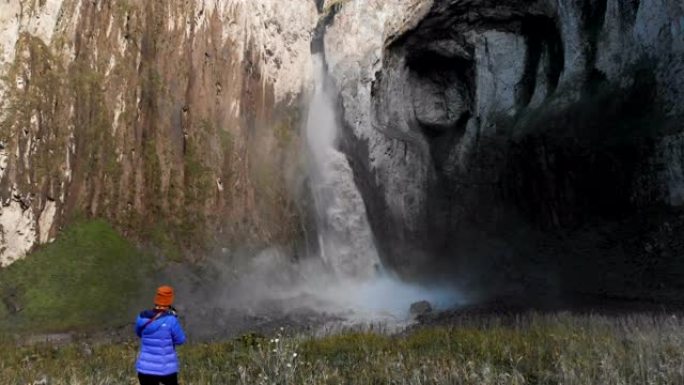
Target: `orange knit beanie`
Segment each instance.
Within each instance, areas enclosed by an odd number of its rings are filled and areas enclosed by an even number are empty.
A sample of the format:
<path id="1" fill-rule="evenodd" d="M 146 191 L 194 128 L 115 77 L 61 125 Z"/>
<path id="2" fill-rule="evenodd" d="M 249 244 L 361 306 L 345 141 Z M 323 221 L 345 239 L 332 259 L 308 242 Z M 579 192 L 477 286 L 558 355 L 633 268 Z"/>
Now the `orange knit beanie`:
<path id="1" fill-rule="evenodd" d="M 172 287 L 168 286 L 160 286 L 157 290 L 154 301 L 155 305 L 160 306 L 172 306 L 174 299 L 174 292 Z"/>

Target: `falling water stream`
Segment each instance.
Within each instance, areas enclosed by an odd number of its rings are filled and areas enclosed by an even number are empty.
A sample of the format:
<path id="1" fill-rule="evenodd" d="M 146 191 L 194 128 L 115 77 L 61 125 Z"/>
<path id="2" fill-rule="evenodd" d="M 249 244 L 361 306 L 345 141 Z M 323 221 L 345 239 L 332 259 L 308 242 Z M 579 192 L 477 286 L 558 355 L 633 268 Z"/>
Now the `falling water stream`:
<path id="1" fill-rule="evenodd" d="M 309 169 L 312 190 L 315 202 L 320 257 L 328 271 L 334 276 L 334 283 L 321 289 L 316 295 L 328 299 L 341 310 L 348 310 L 361 319 L 406 319 L 411 303 L 422 300 L 428 300 L 437 306 L 447 307 L 457 304 L 460 300 L 454 291 L 442 288 L 428 288 L 403 282 L 384 269 L 375 246 L 373 234 L 369 224 L 363 199 L 355 184 L 353 172 L 346 156 L 338 148 L 338 121 L 336 117 L 335 98 L 326 84 L 326 69 L 321 56 L 313 56 L 315 88 L 310 104 L 305 132 L 310 156 Z"/>
<path id="2" fill-rule="evenodd" d="M 321 58 L 314 55 L 315 83 L 315 90 L 309 106 L 309 112 L 306 127 L 306 136 L 310 157 L 309 167 L 311 186 L 315 203 L 320 256 L 327 267 L 338 277 L 365 281 L 373 278 L 379 270 L 380 262 L 367 216 L 363 199 L 355 184 L 352 170 L 345 155 L 337 149 L 338 133 L 333 97 L 329 93 L 325 83 L 325 69 Z"/>

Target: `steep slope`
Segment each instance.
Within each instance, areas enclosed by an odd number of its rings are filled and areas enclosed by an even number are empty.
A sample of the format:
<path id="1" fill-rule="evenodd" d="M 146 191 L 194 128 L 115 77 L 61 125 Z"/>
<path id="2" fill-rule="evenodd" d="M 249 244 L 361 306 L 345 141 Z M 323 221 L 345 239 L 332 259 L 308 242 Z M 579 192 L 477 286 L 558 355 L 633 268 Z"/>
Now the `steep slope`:
<path id="1" fill-rule="evenodd" d="M 312 0 L 274 1 L 198 0 L 194 1 L 80 0 L 11 0 L 0 3 L 0 200 L 0 267 L 12 263 L 36 245 L 53 239 L 61 225 L 75 216 L 105 217 L 130 237 L 151 240 L 172 250 L 179 246 L 188 252 L 220 241 L 224 246 L 257 244 L 288 243 L 298 237 L 300 225 L 292 191 L 299 167 L 300 94 L 309 83 L 311 33 L 317 21 L 317 11 Z"/>

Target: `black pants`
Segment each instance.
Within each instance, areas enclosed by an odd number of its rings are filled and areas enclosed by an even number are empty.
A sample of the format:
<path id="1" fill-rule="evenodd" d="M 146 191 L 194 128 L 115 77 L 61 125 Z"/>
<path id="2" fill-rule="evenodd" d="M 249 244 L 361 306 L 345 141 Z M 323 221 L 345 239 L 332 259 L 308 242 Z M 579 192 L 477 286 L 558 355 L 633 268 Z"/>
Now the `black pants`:
<path id="1" fill-rule="evenodd" d="M 138 378 L 141 385 L 178 385 L 177 373 L 165 376 L 160 376 L 150 375 L 138 373 Z"/>

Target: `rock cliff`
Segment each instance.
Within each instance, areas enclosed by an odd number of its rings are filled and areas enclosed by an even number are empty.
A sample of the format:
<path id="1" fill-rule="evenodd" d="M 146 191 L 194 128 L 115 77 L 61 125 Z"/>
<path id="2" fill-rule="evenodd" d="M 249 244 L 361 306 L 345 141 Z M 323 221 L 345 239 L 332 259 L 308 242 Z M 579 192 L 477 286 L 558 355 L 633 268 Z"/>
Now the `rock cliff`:
<path id="1" fill-rule="evenodd" d="M 681 301 L 684 290 L 684 215 L 684 4 L 675 0 L 303 0 L 277 1 L 202 0 L 153 2 L 133 0 L 9 0 L 1 3 L 0 22 L 0 265 L 7 265 L 37 245 L 52 240 L 62 225 L 78 217 L 105 217 L 130 237 L 151 241 L 164 249 L 192 251 L 204 245 L 286 244 L 300 238 L 311 221 L 300 214 L 302 177 L 300 124 L 303 96 L 311 86 L 311 50 L 322 52 L 331 83 L 336 88 L 343 132 L 340 147 L 349 158 L 383 263 L 408 279 L 440 278 L 460 282 L 483 296 L 512 296 L 529 299 L 589 297 Z"/>
<path id="2" fill-rule="evenodd" d="M 154 241 L 171 254 L 220 241 L 226 245 L 285 243 L 299 236 L 298 214 L 291 190 L 299 165 L 300 94 L 310 81 L 310 39 L 319 15 L 312 0 L 279 1 L 199 0 L 194 1 L 80 0 L 9 0 L 0 4 L 0 266 L 9 264 L 38 244 L 50 241 L 62 225 L 75 217 L 105 217 L 132 238 Z"/>
<path id="3" fill-rule="evenodd" d="M 323 44 L 330 72 L 339 90 L 346 129 L 345 151 L 350 156 L 383 259 L 406 277 L 445 275 L 445 279 L 457 278 L 484 296 L 560 295 L 570 300 L 587 295 L 642 299 L 681 299 L 684 259 L 682 203 L 684 112 L 684 6 L 680 1 L 582 0 L 490 1 L 486 0 L 376 1 L 345 1 L 326 30 Z"/>

